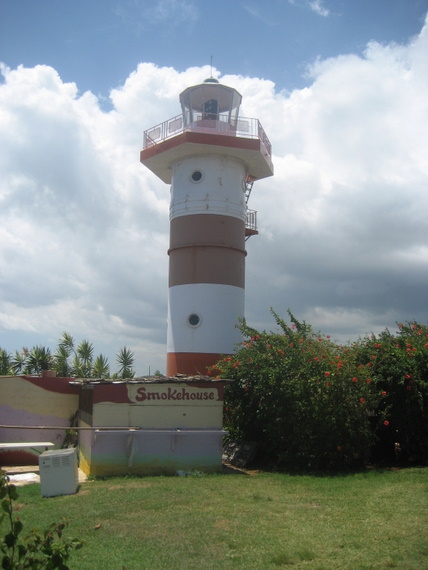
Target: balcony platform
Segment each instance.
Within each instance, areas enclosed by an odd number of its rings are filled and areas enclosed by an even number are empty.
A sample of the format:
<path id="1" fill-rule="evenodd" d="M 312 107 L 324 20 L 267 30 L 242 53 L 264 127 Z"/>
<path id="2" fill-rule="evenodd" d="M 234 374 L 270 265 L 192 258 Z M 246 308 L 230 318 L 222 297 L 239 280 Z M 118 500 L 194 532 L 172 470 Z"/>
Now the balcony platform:
<path id="1" fill-rule="evenodd" d="M 143 149 L 140 154 L 141 162 L 167 184 L 171 184 L 172 164 L 178 160 L 185 157 L 210 154 L 226 155 L 240 160 L 246 164 L 249 174 L 256 179 L 264 178 L 273 175 L 273 168 L 271 158 L 264 149 L 260 139 L 251 139 L 211 133 L 204 133 L 188 131 Z"/>
<path id="2" fill-rule="evenodd" d="M 225 155 L 238 159 L 246 165 L 247 174 L 256 180 L 274 175 L 271 154 L 271 145 L 260 123 L 255 119 L 239 119 L 235 127 L 220 118 L 216 120 L 198 120 L 186 126 L 183 123 L 182 117 L 178 116 L 171 119 L 146 131 L 144 135 L 144 144 L 140 154 L 140 161 L 167 184 L 171 184 L 172 168 L 173 163 L 185 157 L 210 154 Z"/>

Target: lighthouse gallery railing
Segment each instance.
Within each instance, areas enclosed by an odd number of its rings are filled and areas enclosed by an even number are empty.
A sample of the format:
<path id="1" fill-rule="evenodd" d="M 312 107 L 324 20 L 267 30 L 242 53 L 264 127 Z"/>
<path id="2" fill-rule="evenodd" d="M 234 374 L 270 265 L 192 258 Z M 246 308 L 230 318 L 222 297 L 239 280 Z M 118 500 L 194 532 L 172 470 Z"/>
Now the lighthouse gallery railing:
<path id="1" fill-rule="evenodd" d="M 217 119 L 204 119 L 201 113 L 193 112 L 193 121 L 185 123 L 182 114 L 172 118 L 149 129 L 144 132 L 143 149 L 153 146 L 184 132 L 188 131 L 221 134 L 227 136 L 258 139 L 262 142 L 269 156 L 271 156 L 271 144 L 263 128 L 258 119 L 240 117 L 236 120 L 230 120 L 229 114 L 219 114 Z"/>

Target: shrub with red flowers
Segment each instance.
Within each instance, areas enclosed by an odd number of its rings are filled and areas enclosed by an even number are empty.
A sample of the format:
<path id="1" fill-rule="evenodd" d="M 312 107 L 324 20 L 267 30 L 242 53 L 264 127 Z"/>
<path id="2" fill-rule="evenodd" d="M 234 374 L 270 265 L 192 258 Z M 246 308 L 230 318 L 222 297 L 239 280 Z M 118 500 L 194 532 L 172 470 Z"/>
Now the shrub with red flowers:
<path id="1" fill-rule="evenodd" d="M 374 460 L 379 461 L 398 461 L 406 464 L 413 463 L 423 463 L 428 461 L 428 327 L 414 321 L 398 325 L 398 334 L 394 335 L 387 330 L 377 336 L 373 335 L 360 341 L 358 348 L 360 361 L 371 363 L 372 376 L 376 379 L 376 384 L 382 391 L 382 398 L 379 409 L 384 411 L 386 420 L 381 428 L 377 430 L 378 442 L 374 451 Z"/>
<path id="2" fill-rule="evenodd" d="M 289 310 L 290 325 L 272 311 L 277 327 L 277 332 L 256 331 L 242 322 L 239 326 L 245 341 L 235 355 L 222 358 L 212 370 L 213 374 L 234 380 L 226 390 L 225 425 L 233 438 L 256 441 L 259 445 L 259 456 L 263 461 L 289 468 L 318 469 L 356 467 L 372 462 L 403 460 L 422 463 L 428 460 L 428 328 L 414 322 L 399 326 L 398 335 L 394 336 L 387 330 L 377 336 L 373 335 L 344 346 L 331 341 L 329 336 L 315 334 L 308 324 L 299 322 Z"/>
<path id="3" fill-rule="evenodd" d="M 341 346 L 314 332 L 308 324 L 299 322 L 289 311 L 290 326 L 272 310 L 279 332 L 258 332 L 242 322 L 240 328 L 244 338 L 243 346 L 235 355 L 222 358 L 214 368 L 221 377 L 236 380 L 227 388 L 225 423 L 232 437 L 256 441 L 264 461 L 290 468 L 317 469 L 355 467 L 367 462 L 375 437 L 372 418 L 384 426 L 387 416 L 387 409 L 379 410 L 383 397 L 372 372 L 371 362 L 360 362 L 358 350 L 353 346 Z"/>

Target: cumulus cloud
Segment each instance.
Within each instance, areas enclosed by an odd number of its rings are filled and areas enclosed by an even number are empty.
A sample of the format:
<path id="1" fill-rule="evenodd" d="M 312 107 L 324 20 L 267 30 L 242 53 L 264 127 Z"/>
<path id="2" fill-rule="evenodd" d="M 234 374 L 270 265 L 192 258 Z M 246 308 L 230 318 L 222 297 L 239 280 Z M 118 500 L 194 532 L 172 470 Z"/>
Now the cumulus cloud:
<path id="1" fill-rule="evenodd" d="M 314 62 L 308 70 L 311 86 L 291 92 L 277 92 L 272 81 L 249 77 L 214 75 L 243 94 L 242 115 L 259 118 L 273 145 L 275 176 L 255 183 L 249 206 L 258 210 L 260 235 L 248 241 L 246 310 L 249 323 L 262 328 L 271 328 L 270 305 L 282 314 L 289 306 L 294 313 L 340 341 L 393 326 L 396 321 L 409 319 L 428 320 L 426 297 L 428 249 L 426 224 L 428 167 L 428 148 L 423 127 L 428 121 L 428 82 L 426 74 L 427 27 L 407 45 L 369 44 L 363 56 L 347 55 Z M 0 346 L 12 351 L 19 337 L 25 345 L 44 344 L 54 347 L 63 329 L 95 343 L 97 351 L 107 354 L 114 369 L 114 353 L 125 344 L 136 352 L 138 374 L 165 368 L 169 188 L 138 162 L 143 130 L 179 113 L 178 93 L 210 75 L 209 67 L 188 69 L 183 72 L 142 62 L 121 87 L 111 91 L 111 110 L 105 111 L 92 93 L 79 94 L 76 84 L 63 82 L 56 71 L 48 66 L 1 68 L 0 103 Z"/>

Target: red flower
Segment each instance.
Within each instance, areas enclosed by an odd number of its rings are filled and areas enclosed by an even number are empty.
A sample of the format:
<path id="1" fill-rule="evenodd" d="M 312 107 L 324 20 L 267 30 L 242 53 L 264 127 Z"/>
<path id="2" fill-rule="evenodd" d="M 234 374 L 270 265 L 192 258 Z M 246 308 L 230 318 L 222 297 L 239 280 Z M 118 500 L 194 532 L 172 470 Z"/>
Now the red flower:
<path id="1" fill-rule="evenodd" d="M 365 401 L 365 399 L 364 398 L 360 398 L 359 402 L 360 401 L 362 403 L 366 402 Z"/>
<path id="2" fill-rule="evenodd" d="M 388 426 L 389 424 L 389 422 L 390 421 L 386 420 L 383 422 L 385 426 Z"/>
<path id="3" fill-rule="evenodd" d="M 407 380 L 411 378 L 411 374 L 406 374 L 405 377 Z"/>
<path id="4" fill-rule="evenodd" d="M 329 372 L 325 372 L 325 376 L 328 377 L 332 374 Z"/>
<path id="5" fill-rule="evenodd" d="M 357 383 L 358 381 L 359 380 L 355 377 L 353 377 L 352 380 L 353 383 Z"/>
<path id="6" fill-rule="evenodd" d="M 326 386 L 330 387 L 328 386 L 331 386 L 331 382 L 327 382 L 326 385 Z"/>
<path id="7" fill-rule="evenodd" d="M 326 335 L 326 338 L 329 339 L 330 339 L 330 335 Z"/>
<path id="8" fill-rule="evenodd" d="M 342 450 L 342 446 L 337 446 L 337 449 L 340 453 Z"/>
<path id="9" fill-rule="evenodd" d="M 366 382 L 368 385 L 371 381 L 371 379 L 369 378 L 368 379 L 367 377 Z"/>
<path id="10" fill-rule="evenodd" d="M 384 398 L 387 394 L 387 392 L 386 391 L 382 391 L 382 395 Z"/>

